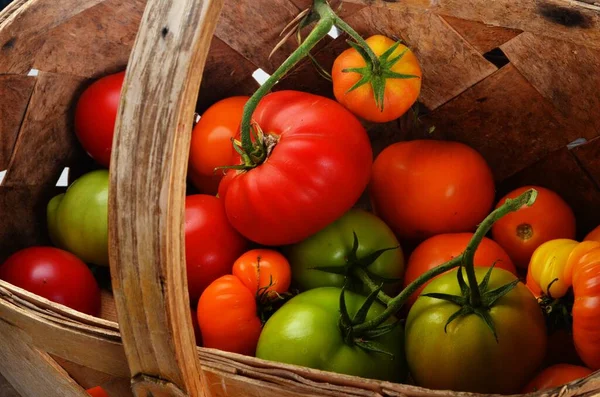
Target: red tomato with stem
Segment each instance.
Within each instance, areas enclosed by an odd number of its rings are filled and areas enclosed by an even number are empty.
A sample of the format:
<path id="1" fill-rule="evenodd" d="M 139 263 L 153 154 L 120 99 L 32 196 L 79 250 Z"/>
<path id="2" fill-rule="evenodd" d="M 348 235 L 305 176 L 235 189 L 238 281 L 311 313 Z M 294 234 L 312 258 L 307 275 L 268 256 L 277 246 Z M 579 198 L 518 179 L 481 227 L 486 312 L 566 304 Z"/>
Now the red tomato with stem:
<path id="1" fill-rule="evenodd" d="M 54 302 L 64 305 L 70 308 L 89 315 L 95 316 L 99 315 L 101 302 L 100 289 L 91 271 L 84 262 L 74 255 L 64 250 L 52 247 L 37 246 L 23 249 L 10 256 L 0 267 L 0 278 L 16 286 Z"/>
<path id="2" fill-rule="evenodd" d="M 296 243 L 310 236 L 340 217 L 356 203 L 368 183 L 372 161 L 372 149 L 366 130 L 355 116 L 336 101 L 324 97 L 297 91 L 277 91 L 264 97 L 253 114 L 253 120 L 263 133 L 268 144 L 263 145 L 266 156 L 246 170 L 229 170 L 219 186 L 219 196 L 224 200 L 227 216 L 233 226 L 248 239 L 263 245 L 274 246 Z"/>
<path id="3" fill-rule="evenodd" d="M 576 380 L 584 378 L 593 373 L 593 371 L 586 367 L 568 364 L 555 364 L 541 371 L 526 385 L 522 391 L 523 394 L 532 392 L 552 389 Z"/>
<path id="4" fill-rule="evenodd" d="M 497 221 L 493 226 L 491 232 L 493 239 L 502 246 L 518 267 L 526 269 L 533 253 L 542 243 L 556 239 L 575 239 L 576 229 L 575 217 L 569 205 L 555 192 L 546 188 L 538 186 L 524 186 L 510 192 L 498 202 L 497 207 L 501 206 L 508 198 L 514 198 L 534 187 L 538 193 L 537 199 L 532 206 L 525 206 L 517 211 L 508 214 Z"/>
<path id="5" fill-rule="evenodd" d="M 474 231 L 476 227 L 487 215 L 493 205 L 495 191 L 493 175 L 487 163 L 479 153 L 468 146 L 458 142 L 431 140 L 416 140 L 392 144 L 382 151 L 374 162 L 369 192 L 374 212 L 388 224 L 400 239 L 420 241 L 438 234 Z"/>
<path id="6" fill-rule="evenodd" d="M 205 288 L 212 282 L 221 276 L 230 273 L 234 262 L 248 247 L 248 242 L 229 224 L 222 201 L 217 197 L 206 195 L 191 195 L 186 197 L 185 220 L 185 236 L 188 288 L 191 302 L 195 304 Z"/>
<path id="7" fill-rule="evenodd" d="M 404 279 L 404 287 L 407 286 L 428 270 L 432 269 L 462 254 L 473 236 L 473 233 L 454 233 L 452 234 L 443 234 L 432 237 L 419 244 L 410 255 Z M 497 243 L 485 236 L 475 252 L 474 263 L 475 266 L 489 267 L 494 266 L 506 270 L 516 275 L 516 268 L 507 254 Z M 429 284 L 430 280 L 415 292 L 410 298 L 406 305 L 410 308 L 425 287 Z"/>
<path id="8" fill-rule="evenodd" d="M 224 171 L 216 171 L 217 167 L 232 165 L 235 152 L 231 141 L 238 133 L 244 107 L 249 97 L 245 96 L 236 96 L 223 99 L 210 106 L 202 115 L 200 120 L 194 127 L 191 140 L 188 175 L 192 183 L 201 193 L 215 195 L 218 190 L 218 186 L 224 174 Z"/>
<path id="9" fill-rule="evenodd" d="M 245 253 L 236 260 L 233 266 L 232 272 L 234 276 L 238 277 L 247 288 L 255 294 L 260 293 L 259 288 L 266 288 L 265 293 L 273 295 L 281 294 L 288 291 L 291 281 L 291 268 L 287 259 L 280 253 L 276 251 L 268 249 L 254 249 Z"/>
<path id="10" fill-rule="evenodd" d="M 115 126 L 123 82 L 125 77 L 125 71 L 105 76 L 92 83 L 82 94 L 78 100 L 75 111 L 75 133 L 84 150 L 99 164 L 107 168 L 109 167 Z"/>

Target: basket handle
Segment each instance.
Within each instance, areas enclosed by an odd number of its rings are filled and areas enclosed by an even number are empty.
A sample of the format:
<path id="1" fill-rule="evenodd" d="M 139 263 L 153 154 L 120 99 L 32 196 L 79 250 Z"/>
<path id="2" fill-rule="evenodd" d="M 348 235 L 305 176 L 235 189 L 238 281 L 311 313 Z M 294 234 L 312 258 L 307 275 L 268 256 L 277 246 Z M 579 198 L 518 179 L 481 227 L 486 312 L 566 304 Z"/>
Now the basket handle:
<path id="1" fill-rule="evenodd" d="M 184 221 L 186 174 L 194 112 L 205 62 L 223 0 L 148 0 L 142 20 L 128 64 L 115 131 L 110 171 L 109 208 L 109 253 L 111 274 L 121 333 L 132 378 L 132 387 L 136 396 L 209 396 L 208 388 L 204 387 L 192 326 L 187 287 L 183 225 Z"/>

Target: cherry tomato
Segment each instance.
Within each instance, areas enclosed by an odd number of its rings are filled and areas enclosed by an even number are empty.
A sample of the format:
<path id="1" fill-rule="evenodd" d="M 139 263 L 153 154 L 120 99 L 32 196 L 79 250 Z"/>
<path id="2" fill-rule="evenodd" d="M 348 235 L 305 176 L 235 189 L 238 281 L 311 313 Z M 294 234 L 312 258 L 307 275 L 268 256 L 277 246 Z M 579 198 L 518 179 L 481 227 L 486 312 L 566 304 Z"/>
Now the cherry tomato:
<path id="1" fill-rule="evenodd" d="M 79 98 L 75 110 L 75 133 L 82 146 L 91 157 L 104 167 L 109 168 L 114 131 L 123 82 L 125 77 L 125 71 L 103 77 L 97 80 L 86 89 Z"/>
<path id="2" fill-rule="evenodd" d="M 548 390 L 588 376 L 594 372 L 588 368 L 580 366 L 568 364 L 555 364 L 541 371 L 525 386 L 521 392 L 523 394 L 537 391 Z"/>
<path id="3" fill-rule="evenodd" d="M 456 233 L 452 234 L 443 234 L 432 237 L 426 240 L 416 247 L 410 256 L 408 263 L 404 280 L 404 287 L 407 286 L 428 270 L 432 269 L 458 256 L 463 253 L 472 237 L 474 233 Z M 474 259 L 474 265 L 477 266 L 489 267 L 495 264 L 496 267 L 504 269 L 516 275 L 516 269 L 511 260 L 506 253 L 497 243 L 490 239 L 484 237 L 477 249 Z M 430 280 L 420 288 L 412 295 L 407 303 L 407 307 L 411 307 Z"/>
<path id="4" fill-rule="evenodd" d="M 343 71 L 347 69 L 365 68 L 367 65 L 365 60 L 356 49 L 350 48 L 341 53 L 334 62 L 332 70 L 332 78 L 334 94 L 337 100 L 355 114 L 367 120 L 374 122 L 386 122 L 399 118 L 415 103 L 420 93 L 422 72 L 418 61 L 412 50 L 400 43 L 395 50 L 389 55 L 388 60 L 400 57 L 393 66 L 387 68 L 387 70 L 406 76 L 402 78 L 387 78 L 384 83 L 385 87 L 383 93 L 383 109 L 377 106 L 374 90 L 370 82 L 362 85 L 355 89 L 351 89 L 363 78 L 363 74 L 355 71 Z M 389 38 L 381 35 L 375 35 L 366 39 L 366 43 L 373 51 L 376 56 L 380 57 L 396 43 Z"/>
<path id="5" fill-rule="evenodd" d="M 235 96 L 218 101 L 210 107 L 202 114 L 201 118 L 194 128 L 191 139 L 191 145 L 189 161 L 189 176 L 192 183 L 201 193 L 215 195 L 218 190 L 218 186 L 225 171 L 215 171 L 216 167 L 233 165 L 234 151 L 231 139 L 237 135 L 243 111 L 244 106 L 249 98 L 248 96 Z"/>
<path id="6" fill-rule="evenodd" d="M 282 254 L 276 251 L 268 249 L 255 249 L 242 254 L 234 263 L 232 271 L 233 275 L 239 278 L 242 282 L 253 294 L 257 294 L 261 288 L 266 288 L 265 292 L 269 294 L 274 293 L 281 294 L 289 290 L 291 279 L 291 271 L 289 262 Z"/>
<path id="7" fill-rule="evenodd" d="M 10 256 L 0 267 L 0 278 L 16 286 L 54 302 L 64 305 L 73 309 L 96 317 L 100 310 L 100 289 L 90 269 L 77 257 L 69 252 L 53 247 L 36 246 L 23 249 Z"/>
<path id="8" fill-rule="evenodd" d="M 91 388 L 86 390 L 86 391 L 90 396 L 95 397 L 109 397 L 109 396 L 103 388 L 99 386 L 98 386 Z"/>
<path id="9" fill-rule="evenodd" d="M 595 241 L 600 242 L 600 226 L 598 226 L 590 232 L 585 236 L 584 241 Z"/>
<path id="10" fill-rule="evenodd" d="M 495 193 L 493 176 L 489 167 L 481 155 L 473 149 L 461 143 L 448 141 L 426 140 L 416 140 L 392 144 L 382 151 L 374 162 L 369 192 L 374 210 L 394 231 L 399 239 L 422 240 L 438 234 L 474 231 L 475 227 L 486 217 L 492 207 Z"/>
<path id="11" fill-rule="evenodd" d="M 186 197 L 185 220 L 185 236 L 188 288 L 191 302 L 195 304 L 205 288 L 212 282 L 221 276 L 230 273 L 234 262 L 248 248 L 248 242 L 229 224 L 222 201 L 217 197 L 206 195 L 191 195 Z"/>
<path id="12" fill-rule="evenodd" d="M 507 198 L 514 198 L 531 188 L 535 188 L 538 193 L 537 199 L 533 205 L 524 207 L 503 217 L 494 224 L 491 231 L 493 239 L 501 245 L 518 267 L 526 268 L 535 249 L 545 242 L 554 239 L 575 239 L 576 228 L 575 219 L 573 212 L 566 202 L 556 193 L 551 190 L 538 186 L 524 186 L 510 192 L 498 202 L 497 207 L 503 204 Z"/>

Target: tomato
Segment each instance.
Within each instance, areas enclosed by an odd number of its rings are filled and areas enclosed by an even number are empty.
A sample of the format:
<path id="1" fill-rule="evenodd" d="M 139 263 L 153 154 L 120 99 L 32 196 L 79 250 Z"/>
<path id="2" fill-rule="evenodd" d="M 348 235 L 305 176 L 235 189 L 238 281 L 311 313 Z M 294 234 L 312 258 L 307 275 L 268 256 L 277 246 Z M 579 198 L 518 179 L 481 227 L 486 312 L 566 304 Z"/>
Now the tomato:
<path id="1" fill-rule="evenodd" d="M 377 103 L 375 99 L 375 91 L 371 83 L 366 83 L 355 89 L 351 89 L 363 78 L 364 73 L 353 71 L 344 71 L 348 69 L 365 68 L 367 65 L 365 60 L 356 49 L 350 48 L 341 53 L 334 61 L 332 72 L 333 91 L 336 99 L 356 115 L 372 122 L 386 122 L 397 119 L 405 113 L 416 101 L 420 93 L 422 72 L 418 61 L 412 50 L 400 43 L 394 51 L 389 55 L 388 60 L 400 57 L 392 67 L 382 68 L 408 77 L 403 78 L 388 78 L 384 80 L 383 103 L 383 110 Z M 380 35 L 375 35 L 366 39 L 367 44 L 378 58 L 396 44 L 390 38 Z"/>
<path id="2" fill-rule="evenodd" d="M 388 224 L 400 239 L 415 240 L 422 240 L 438 234 L 474 231 L 476 226 L 485 218 L 493 205 L 494 195 L 494 181 L 490 168 L 480 154 L 470 147 L 458 142 L 430 140 L 417 140 L 413 141 L 394 143 L 382 151 L 374 162 L 369 192 L 374 212 Z"/>
<path id="3" fill-rule="evenodd" d="M 596 228 L 591 231 L 585 236 L 584 241 L 595 241 L 600 242 L 600 226 L 597 226 Z"/>
<path id="4" fill-rule="evenodd" d="M 248 242 L 229 224 L 222 201 L 217 197 L 197 194 L 186 197 L 185 214 L 185 236 L 188 289 L 191 302 L 195 304 L 206 287 L 219 277 L 230 273 L 235 260 L 248 248 Z"/>
<path id="5" fill-rule="evenodd" d="M 109 266 L 108 251 L 108 200 L 109 178 L 108 170 L 103 169 L 90 172 L 81 176 L 70 185 L 65 193 L 54 197 L 48 204 L 47 211 L 48 230 L 53 243 L 59 247 L 71 252 L 85 262 L 103 266 Z"/>
<path id="6" fill-rule="evenodd" d="M 404 261 L 403 252 L 396 238 L 391 230 L 381 219 L 370 213 L 361 209 L 352 209 L 340 218 L 309 238 L 289 247 L 286 252 L 292 267 L 292 278 L 300 289 L 304 290 L 327 286 L 336 286 L 341 288 L 344 284 L 345 275 L 325 272 L 313 268 L 318 267 L 337 267 L 341 269 L 346 265 L 352 263 L 352 254 L 355 231 L 358 241 L 358 248 L 356 254 L 357 260 L 363 260 L 375 252 L 384 249 L 390 249 L 382 254 L 369 265 L 367 269 L 375 275 L 389 279 L 402 279 L 404 272 Z M 400 283 L 390 284 L 390 289 L 395 289 Z M 357 291 L 367 291 L 359 287 Z"/>
<path id="7" fill-rule="evenodd" d="M 270 294 L 281 294 L 288 291 L 291 281 L 291 271 L 289 262 L 282 254 L 276 251 L 267 249 L 255 249 L 242 254 L 233 264 L 232 274 L 240 279 L 245 286 L 254 294 L 260 293 L 259 289 L 262 287 L 268 287 L 265 291 Z"/>
<path id="8" fill-rule="evenodd" d="M 103 388 L 99 386 L 98 386 L 91 388 L 86 390 L 86 391 L 90 396 L 95 397 L 109 397 L 109 396 Z"/>
<path id="9" fill-rule="evenodd" d="M 528 268 L 527 281 L 527 285 L 536 296 L 545 295 L 554 298 L 561 298 L 566 294 L 571 285 L 570 280 L 564 277 L 567 261 L 574 248 L 579 244 L 577 241 L 569 239 L 554 239 L 541 244 L 533 253 Z"/>
<path id="10" fill-rule="evenodd" d="M 96 161 L 104 167 L 109 168 L 115 126 L 123 82 L 125 77 L 125 71 L 109 75 L 98 79 L 87 88 L 78 99 L 75 111 L 75 133 L 84 150 Z"/>
<path id="11" fill-rule="evenodd" d="M 98 316 L 100 309 L 100 289 L 90 269 L 78 258 L 69 252 L 53 247 L 36 246 L 23 249 L 11 255 L 0 267 L 0 279 L 54 302 L 64 305 L 80 312 L 94 316 Z"/>
<path id="12" fill-rule="evenodd" d="M 541 371 L 529 382 L 521 392 L 522 394 L 538 391 L 549 390 L 576 380 L 584 378 L 593 373 L 589 368 L 568 364 L 556 364 Z"/>
<path id="13" fill-rule="evenodd" d="M 410 373 L 417 384 L 426 388 L 485 393 L 512 394 L 521 389 L 539 367 L 543 360 L 547 344 L 545 320 L 537 301 L 524 284 L 518 283 L 512 290 L 498 300 L 488 311 L 495 327 L 498 339 L 496 340 L 491 330 L 481 318 L 473 313 L 457 318 L 445 327 L 448 320 L 459 308 L 456 304 L 443 300 L 421 295 L 412 307 L 406 321 L 406 354 Z M 457 269 L 432 280 L 422 293 L 441 293 L 460 295 L 461 289 L 457 281 Z M 515 281 L 516 276 L 502 269 L 494 268 L 489 281 L 489 291 Z M 489 268 L 475 266 L 475 273 L 479 283 Z"/>
<path id="14" fill-rule="evenodd" d="M 369 378 L 400 382 L 404 380 L 407 374 L 404 356 L 403 331 L 401 326 L 396 327 L 389 333 L 374 340 L 386 351 L 393 354 L 393 357 L 380 353 L 367 352 L 356 345 L 352 346 L 345 343 L 338 324 L 340 313 L 339 305 L 341 289 L 334 287 L 322 287 L 303 292 L 286 302 L 266 323 L 260 336 L 256 352 L 256 357 L 267 360 L 303 366 L 316 369 Z M 355 293 L 346 292 L 345 299 L 349 314 L 352 318 L 366 298 Z M 367 314 L 368 321 L 384 310 L 384 306 L 375 302 Z"/>
<path id="15" fill-rule="evenodd" d="M 227 216 L 234 228 L 247 238 L 262 245 L 275 246 L 296 243 L 317 232 L 341 216 L 356 203 L 368 183 L 373 155 L 368 135 L 358 119 L 337 102 L 327 98 L 303 92 L 283 90 L 271 93 L 262 99 L 253 115 L 253 119 L 274 145 L 267 158 L 264 162 L 247 171 L 229 170 L 219 186 L 219 196 L 224 200 Z"/>
<path id="16" fill-rule="evenodd" d="M 404 279 L 404 287 L 406 287 L 424 273 L 462 254 L 473 236 L 473 233 L 454 233 L 452 234 L 441 234 L 430 238 L 419 244 L 411 254 L 409 258 Z M 489 267 L 495 264 L 496 267 L 504 269 L 516 275 L 516 270 L 511 260 L 502 248 L 492 240 L 484 237 L 477 249 L 474 259 L 474 265 L 477 266 Z M 421 292 L 429 282 L 421 287 L 412 295 L 407 303 L 407 307 L 412 306 Z"/>
<path id="17" fill-rule="evenodd" d="M 507 198 L 514 198 L 531 188 L 535 188 L 539 193 L 533 206 L 526 206 L 515 212 L 506 215 L 494 224 L 491 231 L 493 239 L 503 247 L 518 267 L 526 268 L 535 249 L 543 243 L 553 239 L 575 239 L 576 227 L 574 214 L 566 202 L 556 193 L 551 190 L 538 186 L 524 186 L 510 192 L 498 202 L 497 207 L 503 204 Z"/>
<path id="18" fill-rule="evenodd" d="M 206 110 L 199 121 L 195 126 L 192 133 L 188 175 L 192 183 L 201 193 L 215 195 L 224 172 L 215 170 L 216 167 L 232 165 L 234 151 L 231 140 L 237 135 L 242 116 L 244 106 L 249 98 L 248 96 L 235 96 L 218 101 Z"/>

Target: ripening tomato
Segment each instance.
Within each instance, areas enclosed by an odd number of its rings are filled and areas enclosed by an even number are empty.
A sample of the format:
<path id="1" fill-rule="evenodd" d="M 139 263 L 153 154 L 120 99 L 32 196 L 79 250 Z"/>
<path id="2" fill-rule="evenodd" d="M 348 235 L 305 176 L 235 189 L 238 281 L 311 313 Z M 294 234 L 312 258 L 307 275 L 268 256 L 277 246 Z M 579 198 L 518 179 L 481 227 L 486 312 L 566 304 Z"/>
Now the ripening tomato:
<path id="1" fill-rule="evenodd" d="M 493 205 L 495 184 L 491 170 L 481 155 L 469 146 L 456 142 L 432 140 L 416 140 L 392 144 L 382 151 L 374 162 L 369 190 L 374 212 L 384 220 L 394 231 L 399 239 L 422 240 L 438 234 L 474 231 L 476 227 L 488 214 Z"/>
<path id="2" fill-rule="evenodd" d="M 473 236 L 473 233 L 455 233 L 451 234 L 443 234 L 432 237 L 426 240 L 417 246 L 410 256 L 409 259 L 404 280 L 404 287 L 406 287 L 424 273 L 462 254 Z M 516 275 L 516 269 L 511 260 L 506 253 L 497 243 L 490 239 L 484 237 L 476 251 L 474 259 L 474 266 L 490 267 L 495 264 L 496 267 L 504 269 Z M 406 304 L 409 309 L 425 287 L 430 282 L 427 282 L 414 293 Z"/>
<path id="3" fill-rule="evenodd" d="M 409 48 L 402 44 L 398 44 L 396 48 L 392 49 L 396 42 L 389 38 L 381 35 L 375 35 L 364 40 L 381 62 L 381 67 L 379 73 L 368 67 L 366 61 L 356 49 L 350 48 L 341 53 L 334 62 L 331 74 L 334 94 L 337 100 L 356 115 L 372 122 L 385 122 L 397 119 L 405 113 L 416 101 L 420 93 L 422 72 L 417 58 Z M 372 76 L 371 80 L 354 89 L 355 85 L 364 78 L 365 74 Z M 394 52 L 385 54 L 390 50 Z"/>
<path id="4" fill-rule="evenodd" d="M 99 386 L 98 386 L 91 388 L 86 390 L 86 391 L 90 396 L 95 397 L 109 397 L 109 396 L 103 388 Z"/>
<path id="5" fill-rule="evenodd" d="M 84 150 L 96 161 L 104 167 L 109 168 L 115 126 L 123 82 L 125 77 L 125 71 L 105 76 L 92 83 L 82 94 L 78 100 L 75 111 L 75 133 Z"/>
<path id="6" fill-rule="evenodd" d="M 271 93 L 263 98 L 253 114 L 253 119 L 265 134 L 265 147 L 266 158 L 254 164 L 247 170 L 229 170 L 219 185 L 219 196 L 224 200 L 227 216 L 233 227 L 250 240 L 263 245 L 274 246 L 296 243 L 317 232 L 341 216 L 355 204 L 363 192 L 369 180 L 373 154 L 369 138 L 364 127 L 355 116 L 334 100 L 304 92 L 283 90 Z"/>
<path id="7" fill-rule="evenodd" d="M 189 161 L 189 170 L 188 175 L 192 183 L 201 193 L 213 195 L 217 193 L 219 184 L 225 171 L 215 171 L 215 167 L 228 166 L 233 164 L 234 149 L 231 140 L 237 135 L 244 107 L 249 97 L 245 96 L 236 96 L 223 99 L 215 103 L 204 112 L 192 132 Z"/>
<path id="8" fill-rule="evenodd" d="M 259 289 L 267 287 L 264 292 L 281 294 L 288 291 L 291 281 L 291 271 L 289 262 L 282 254 L 276 251 L 268 249 L 254 249 L 243 254 L 234 262 L 232 271 L 233 275 L 239 278 L 242 282 L 251 292 L 255 294 L 259 293 Z"/>
<path id="9" fill-rule="evenodd" d="M 498 202 L 497 207 L 503 204 L 507 198 L 515 198 L 527 190 L 534 188 L 539 192 L 535 203 L 531 206 L 525 206 L 517 211 L 510 213 L 503 217 L 494 224 L 491 231 L 493 239 L 500 244 L 512 259 L 515 265 L 524 269 L 528 266 L 531 256 L 537 247 L 547 241 L 555 239 L 575 239 L 576 227 L 575 218 L 573 212 L 567 203 L 554 191 L 538 186 L 524 186 L 510 192 Z"/>
<path id="10" fill-rule="evenodd" d="M 248 242 L 229 224 L 222 201 L 217 197 L 199 194 L 186 196 L 185 219 L 185 236 L 188 288 L 191 302 L 195 304 L 205 288 L 212 282 L 221 276 L 230 273 L 234 262 L 248 247 Z"/>
<path id="11" fill-rule="evenodd" d="M 527 285 L 536 297 L 544 295 L 554 298 L 559 298 L 563 297 L 571 286 L 571 279 L 564 277 L 567 261 L 574 248 L 579 244 L 577 241 L 569 239 L 554 239 L 541 244 L 533 253 L 528 267 L 527 278 Z"/>
<path id="12" fill-rule="evenodd" d="M 0 278 L 16 286 L 54 302 L 64 305 L 78 311 L 94 316 L 99 315 L 101 300 L 100 289 L 90 269 L 79 258 L 67 251 L 53 247 L 36 246 L 23 249 L 11 255 L 0 267 Z"/>
<path id="13" fill-rule="evenodd" d="M 523 394 L 537 391 L 548 390 L 561 386 L 573 381 L 584 378 L 593 373 L 593 371 L 586 367 L 568 364 L 555 364 L 539 372 L 526 386 L 521 392 Z"/>
<path id="14" fill-rule="evenodd" d="M 600 226 L 597 226 L 596 228 L 591 231 L 585 236 L 584 241 L 595 241 L 600 242 Z"/>

